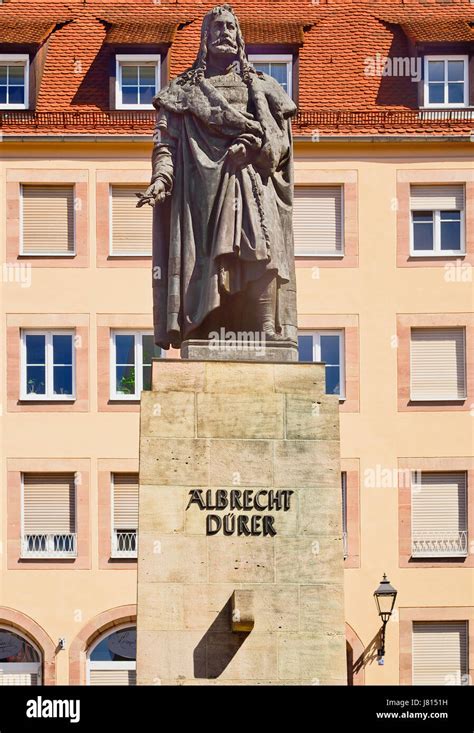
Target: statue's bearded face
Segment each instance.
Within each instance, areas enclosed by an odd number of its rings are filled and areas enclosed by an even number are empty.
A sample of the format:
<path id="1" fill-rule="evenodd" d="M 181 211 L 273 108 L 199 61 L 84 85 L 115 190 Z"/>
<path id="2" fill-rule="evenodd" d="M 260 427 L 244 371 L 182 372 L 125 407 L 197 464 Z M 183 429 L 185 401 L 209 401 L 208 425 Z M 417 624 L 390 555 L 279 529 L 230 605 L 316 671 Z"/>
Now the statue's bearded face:
<path id="1" fill-rule="evenodd" d="M 237 43 L 237 29 L 235 19 L 232 13 L 225 11 L 215 17 L 210 24 L 208 34 L 208 48 L 211 54 L 220 55 L 230 55 L 235 56 L 238 50 Z"/>

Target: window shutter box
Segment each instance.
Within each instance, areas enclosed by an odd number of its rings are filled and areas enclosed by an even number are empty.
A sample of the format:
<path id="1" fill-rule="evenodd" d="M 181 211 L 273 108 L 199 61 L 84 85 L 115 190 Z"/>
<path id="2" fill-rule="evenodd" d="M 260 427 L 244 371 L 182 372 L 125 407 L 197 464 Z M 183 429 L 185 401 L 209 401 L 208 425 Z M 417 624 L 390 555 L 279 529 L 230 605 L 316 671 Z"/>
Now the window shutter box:
<path id="1" fill-rule="evenodd" d="M 147 205 L 138 209 L 136 205 L 138 201 L 136 193 L 144 193 L 146 188 L 142 186 L 111 186 L 111 254 L 117 256 L 152 256 L 152 226 L 153 208 Z"/>
<path id="2" fill-rule="evenodd" d="M 73 474 L 61 474 L 24 474 L 23 479 L 24 492 L 23 525 L 23 534 L 67 534 L 76 532 L 75 480 Z"/>
<path id="3" fill-rule="evenodd" d="M 40 255 L 47 256 L 73 255 L 75 251 L 74 234 L 74 186 L 28 185 L 22 185 L 22 218 L 21 222 L 22 238 L 22 254 Z"/>
<path id="4" fill-rule="evenodd" d="M 138 474 L 114 474 L 113 479 L 113 530 L 136 530 L 138 527 Z"/>
<path id="5" fill-rule="evenodd" d="M 295 246 L 295 254 L 301 256 L 328 256 L 343 255 L 342 212 L 342 186 L 295 186 L 294 193 L 293 222 Z"/>
<path id="6" fill-rule="evenodd" d="M 412 482 L 412 555 L 420 557 L 460 555 L 465 556 L 467 552 L 467 484 L 465 472 L 422 472 L 418 481 Z"/>
<path id="7" fill-rule="evenodd" d="M 413 665 L 413 685 L 434 685 L 461 684 L 461 677 L 467 674 L 467 622 L 463 621 L 457 622 L 413 622 Z"/>
<path id="8" fill-rule="evenodd" d="M 411 383 L 410 398 L 417 401 L 462 400 L 466 398 L 465 353 L 465 328 L 417 328 L 411 330 L 411 354 L 410 377 Z"/>
<path id="9" fill-rule="evenodd" d="M 107 685 L 120 686 L 136 686 L 136 671 L 134 670 L 119 669 L 115 670 L 110 669 L 106 670 L 92 669 L 90 671 L 90 686 L 103 686 Z"/>
<path id="10" fill-rule="evenodd" d="M 464 185 L 459 185 L 415 185 L 410 187 L 410 208 L 415 211 L 454 210 L 464 210 Z"/>

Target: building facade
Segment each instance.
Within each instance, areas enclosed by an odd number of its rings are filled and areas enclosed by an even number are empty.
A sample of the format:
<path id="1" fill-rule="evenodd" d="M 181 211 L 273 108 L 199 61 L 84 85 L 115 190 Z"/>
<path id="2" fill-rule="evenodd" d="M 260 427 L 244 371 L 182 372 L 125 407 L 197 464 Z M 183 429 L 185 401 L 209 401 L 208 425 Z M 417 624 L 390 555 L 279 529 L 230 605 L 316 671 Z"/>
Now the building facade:
<path id="1" fill-rule="evenodd" d="M 474 659 L 473 480 L 474 351 L 472 262 L 474 250 L 474 180 L 471 131 L 474 117 L 473 15 L 470 3 L 318 3 L 302 8 L 300 2 L 234 2 L 253 64 L 278 80 L 299 105 L 294 123 L 295 191 L 294 221 L 301 360 L 325 361 L 327 390 L 340 395 L 346 623 L 349 677 L 351 684 L 469 684 Z M 135 209 L 136 196 L 149 182 L 154 114 L 150 99 L 159 87 L 189 66 L 197 52 L 202 9 L 192 2 L 45 2 L 36 18 L 17 0 L 9 0 L 0 6 L 1 232 L 2 247 L 1 322 L 0 684 L 134 684 L 139 396 L 150 385 L 151 359 L 160 355 L 152 345 L 151 258 L 151 210 Z M 399 595 L 387 628 L 384 664 L 378 664 L 380 621 L 372 595 L 385 571 Z"/>

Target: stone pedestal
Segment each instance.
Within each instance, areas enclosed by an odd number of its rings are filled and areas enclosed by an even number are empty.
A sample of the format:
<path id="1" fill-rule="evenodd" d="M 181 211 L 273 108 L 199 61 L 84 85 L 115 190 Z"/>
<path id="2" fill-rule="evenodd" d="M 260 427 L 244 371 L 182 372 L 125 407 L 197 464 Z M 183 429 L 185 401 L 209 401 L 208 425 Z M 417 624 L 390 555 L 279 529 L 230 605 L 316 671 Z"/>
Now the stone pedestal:
<path id="1" fill-rule="evenodd" d="M 139 523 L 137 676 L 139 684 L 346 684 L 338 399 L 325 394 L 323 364 L 161 360 L 153 363 L 153 390 L 142 394 L 141 419 Z"/>

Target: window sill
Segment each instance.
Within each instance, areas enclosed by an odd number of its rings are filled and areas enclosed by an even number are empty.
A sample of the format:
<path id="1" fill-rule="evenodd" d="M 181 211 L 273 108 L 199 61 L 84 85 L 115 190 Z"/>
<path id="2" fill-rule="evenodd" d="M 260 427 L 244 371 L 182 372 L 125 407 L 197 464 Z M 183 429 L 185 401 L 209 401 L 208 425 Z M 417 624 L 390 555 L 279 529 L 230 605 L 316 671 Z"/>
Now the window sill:
<path id="1" fill-rule="evenodd" d="M 69 397 L 57 398 L 45 397 L 37 398 L 19 397 L 19 403 L 24 404 L 45 404 L 68 403 L 72 403 L 76 401 L 76 397 Z"/>
<path id="2" fill-rule="evenodd" d="M 73 258 L 77 256 L 77 252 L 71 253 L 66 253 L 62 254 L 54 253 L 29 253 L 21 252 L 18 254 L 18 258 L 25 259 L 29 259 L 33 258 L 36 259 L 45 258 L 49 259 L 53 258 L 58 259 L 69 259 Z"/>
<path id="3" fill-rule="evenodd" d="M 448 398 L 438 397 L 436 398 L 427 399 L 414 398 L 410 398 L 408 404 L 419 405 L 430 405 L 434 404 L 447 405 L 458 405 L 462 404 L 466 401 L 467 397 L 459 398 Z"/>
<path id="4" fill-rule="evenodd" d="M 121 111 L 152 111 L 155 109 L 153 105 L 126 105 L 128 106 L 117 105 L 116 107 L 116 111 L 120 112 Z"/>
<path id="5" fill-rule="evenodd" d="M 344 253 L 330 254 L 332 253 L 311 253 L 299 254 L 295 253 L 295 258 L 304 259 L 322 259 L 341 260 L 345 257 Z"/>
<path id="6" fill-rule="evenodd" d="M 453 252 L 441 253 L 418 254 L 410 253 L 409 256 L 409 260 L 437 260 L 444 259 L 449 260 L 462 258 L 466 256 L 466 251 L 454 253 Z"/>
<path id="7" fill-rule="evenodd" d="M 125 260 L 138 259 L 142 259 L 146 258 L 151 260 L 153 254 L 149 253 L 138 253 L 124 254 L 126 253 L 116 254 L 110 253 L 106 258 L 113 260 Z"/>

